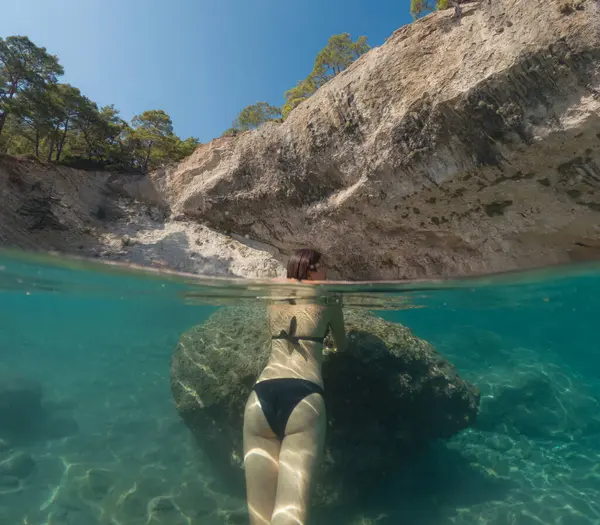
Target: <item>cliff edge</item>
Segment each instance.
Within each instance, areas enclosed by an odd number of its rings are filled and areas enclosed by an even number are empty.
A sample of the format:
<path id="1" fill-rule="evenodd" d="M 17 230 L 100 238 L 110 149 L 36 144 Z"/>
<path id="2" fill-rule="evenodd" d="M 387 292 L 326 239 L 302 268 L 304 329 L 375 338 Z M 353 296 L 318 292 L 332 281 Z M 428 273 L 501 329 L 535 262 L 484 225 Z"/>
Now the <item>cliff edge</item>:
<path id="1" fill-rule="evenodd" d="M 155 191 L 146 176 L 84 171 L 39 162 L 31 159 L 0 156 L 0 247 L 14 247 L 32 251 L 56 251 L 67 254 L 215 276 L 242 277 L 252 278 L 281 276 L 284 268 L 275 257 L 276 251 L 242 238 L 237 239 L 181 217 L 174 218 L 159 193 Z"/>
<path id="2" fill-rule="evenodd" d="M 455 21 L 452 10 L 436 12 L 395 32 L 385 44 L 368 52 L 292 112 L 284 124 L 269 123 L 256 130 L 203 145 L 176 167 L 157 171 L 150 177 L 172 211 L 221 231 L 246 235 L 286 253 L 300 245 L 311 245 L 328 255 L 339 275 L 346 278 L 385 279 L 456 275 L 521 268 L 600 257 L 600 15 L 594 0 L 495 0 L 465 4 L 461 22 Z"/>

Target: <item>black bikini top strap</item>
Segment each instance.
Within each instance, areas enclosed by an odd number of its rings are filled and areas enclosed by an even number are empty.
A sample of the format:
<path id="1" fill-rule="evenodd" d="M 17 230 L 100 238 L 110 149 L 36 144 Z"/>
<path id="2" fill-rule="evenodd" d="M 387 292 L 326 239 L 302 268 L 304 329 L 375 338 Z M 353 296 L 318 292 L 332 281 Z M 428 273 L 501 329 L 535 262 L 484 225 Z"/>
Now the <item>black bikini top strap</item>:
<path id="1" fill-rule="evenodd" d="M 297 342 L 302 340 L 323 343 L 325 338 L 323 337 L 299 336 L 291 336 L 286 333 L 283 329 L 280 334 L 272 336 L 272 340 L 287 340 L 293 343 L 297 343 Z"/>
<path id="2" fill-rule="evenodd" d="M 325 336 L 321 337 L 305 336 L 296 336 L 297 320 L 296 316 L 293 316 L 290 321 L 289 333 L 282 329 L 278 335 L 273 335 L 271 340 L 279 340 L 284 339 L 297 345 L 300 340 L 313 341 L 311 342 L 324 343 Z"/>

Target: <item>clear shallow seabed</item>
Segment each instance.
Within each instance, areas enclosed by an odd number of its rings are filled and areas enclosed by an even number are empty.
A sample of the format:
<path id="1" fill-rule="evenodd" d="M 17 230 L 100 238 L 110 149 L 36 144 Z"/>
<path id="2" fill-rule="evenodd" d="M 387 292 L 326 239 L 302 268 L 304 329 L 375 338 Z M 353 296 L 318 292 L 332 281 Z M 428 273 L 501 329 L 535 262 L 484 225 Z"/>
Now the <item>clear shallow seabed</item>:
<path id="1" fill-rule="evenodd" d="M 204 320 L 222 304 L 252 303 L 287 294 L 291 285 L 211 279 L 14 252 L 0 252 L 0 393 L 19 376 L 18 389 L 34 380 L 43 386 L 43 423 L 27 434 L 0 441 L 0 524 L 7 525 L 200 525 L 247 523 L 243 500 L 215 491 L 202 455 L 175 411 L 169 388 L 169 359 L 181 333 Z M 443 525 L 448 524 L 600 524 L 600 265 L 584 265 L 450 281 L 398 283 L 335 283 L 317 288 L 318 293 L 341 293 L 346 304 L 368 308 L 386 319 L 406 325 L 450 360 L 462 377 L 478 386 L 483 397 L 477 426 L 433 447 L 430 453 L 399 472 L 368 503 L 330 515 L 314 512 L 312 525 L 379 524 Z M 301 287 L 297 293 L 315 294 L 314 288 Z"/>

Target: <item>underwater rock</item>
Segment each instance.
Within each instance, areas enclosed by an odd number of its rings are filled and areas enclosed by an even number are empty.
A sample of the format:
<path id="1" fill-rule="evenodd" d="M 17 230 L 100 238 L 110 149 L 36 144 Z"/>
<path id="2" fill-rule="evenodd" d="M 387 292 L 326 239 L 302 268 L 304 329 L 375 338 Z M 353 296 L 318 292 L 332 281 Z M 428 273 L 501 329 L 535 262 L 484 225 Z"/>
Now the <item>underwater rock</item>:
<path id="1" fill-rule="evenodd" d="M 65 399 L 53 400 L 44 400 L 43 405 L 44 409 L 49 410 L 53 412 L 66 411 L 71 411 L 77 408 L 77 402 L 72 399 L 63 398 Z"/>
<path id="2" fill-rule="evenodd" d="M 154 513 L 166 512 L 178 510 L 171 498 L 167 496 L 160 496 L 152 499 L 148 504 L 148 514 L 150 515 Z"/>
<path id="3" fill-rule="evenodd" d="M 238 510 L 222 511 L 219 516 L 224 518 L 225 525 L 244 525 L 249 522 L 249 513 L 245 507 Z"/>
<path id="4" fill-rule="evenodd" d="M 393 471 L 406 459 L 435 439 L 449 437 L 472 424 L 477 414 L 479 399 L 477 390 L 458 376 L 453 366 L 436 352 L 430 344 L 416 337 L 404 326 L 386 321 L 363 310 L 344 310 L 349 342 L 348 350 L 341 352 L 326 349 L 322 368 L 326 392 L 328 427 L 325 454 L 317 489 L 317 500 L 322 505 L 333 504 L 365 488 Z M 241 469 L 243 410 L 252 386 L 268 360 L 271 346 L 265 307 L 226 307 L 220 309 L 205 322 L 183 334 L 173 356 L 171 366 L 171 388 L 178 412 L 219 476 L 227 480 L 228 486 L 244 487 Z M 325 346 L 333 346 L 330 338 Z"/>
<path id="5" fill-rule="evenodd" d="M 4 374 L 0 376 L 0 451 L 5 447 L 27 442 L 43 440 L 57 439 L 72 435 L 78 432 L 78 425 L 75 419 L 64 411 L 73 409 L 73 404 L 62 401 L 58 402 L 43 400 L 43 390 L 40 382 L 15 375 Z"/>
<path id="6" fill-rule="evenodd" d="M 25 478 L 31 474 L 37 464 L 30 455 L 24 452 L 17 452 L 8 458 L 0 462 L 0 476 L 13 476 L 21 479 Z"/>
<path id="7" fill-rule="evenodd" d="M 17 489 L 20 485 L 20 481 L 18 477 L 9 475 L 0 474 L 0 489 Z"/>
<path id="8" fill-rule="evenodd" d="M 216 501 L 217 494 L 207 489 L 207 485 L 198 480 L 197 473 L 194 482 L 182 483 L 178 488 L 175 500 L 177 506 L 181 513 L 188 515 L 193 515 L 200 520 L 209 516 L 217 511 L 221 508 L 220 502 Z"/>
<path id="9" fill-rule="evenodd" d="M 91 495 L 95 499 L 100 499 L 107 495 L 112 489 L 114 485 L 114 474 L 109 471 L 101 469 L 93 468 L 86 473 L 87 487 Z"/>
<path id="10" fill-rule="evenodd" d="M 42 388 L 38 382 L 21 377 L 3 374 L 0 378 L 0 437 L 9 441 L 17 440 L 34 432 L 37 425 L 43 413 L 42 404 Z"/>
<path id="11" fill-rule="evenodd" d="M 481 408 L 475 427 L 481 430 L 507 435 L 517 439 L 524 437 L 533 439 L 562 440 L 569 442 L 600 433 L 600 400 L 588 389 L 583 381 L 577 383 L 567 373 L 566 368 L 538 360 L 521 358 L 516 367 L 496 367 L 490 376 L 480 375 L 480 385 L 482 392 Z"/>
<path id="12" fill-rule="evenodd" d="M 147 502 L 137 490 L 131 490 L 124 493 L 119 499 L 117 504 L 120 514 L 124 515 L 128 519 L 138 519 L 144 517 L 147 510 Z"/>
<path id="13" fill-rule="evenodd" d="M 148 522 L 148 513 L 164 510 L 168 510 L 171 503 L 170 498 L 162 495 L 169 493 L 170 488 L 166 480 L 161 477 L 150 475 L 138 476 L 131 485 L 118 497 L 117 502 L 118 512 L 123 518 L 125 522 L 137 522 L 136 520 L 143 519 Z M 202 496 L 198 494 L 198 499 L 202 501 Z"/>
<path id="14" fill-rule="evenodd" d="M 77 434 L 79 430 L 79 426 L 77 422 L 73 417 L 66 415 L 58 415 L 47 413 L 44 421 L 43 428 L 40 429 L 40 437 L 47 439 L 59 439 Z"/>

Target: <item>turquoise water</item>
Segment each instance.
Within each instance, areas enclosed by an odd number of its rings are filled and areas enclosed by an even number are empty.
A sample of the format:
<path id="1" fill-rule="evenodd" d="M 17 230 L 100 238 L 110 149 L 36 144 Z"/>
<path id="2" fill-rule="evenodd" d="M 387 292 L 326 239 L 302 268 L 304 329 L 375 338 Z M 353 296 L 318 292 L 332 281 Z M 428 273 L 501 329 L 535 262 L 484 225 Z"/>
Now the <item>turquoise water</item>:
<path id="1" fill-rule="evenodd" d="M 264 297 L 289 293 L 289 286 L 205 279 L 9 252 L 0 255 L 0 420 L 0 523 L 9 525 L 198 524 L 247 523 L 243 496 L 221 483 L 176 412 L 169 385 L 170 359 L 181 333 L 204 321 L 222 305 L 259 304 Z M 448 282 L 339 284 L 318 288 L 319 293 L 342 293 L 345 304 L 368 309 L 387 320 L 406 325 L 455 365 L 460 376 L 480 388 L 480 414 L 474 425 L 447 440 L 436 442 L 411 462 L 400 466 L 360 501 L 335 509 L 315 509 L 311 524 L 410 524 L 415 525 L 476 524 L 600 524 L 600 266 L 588 265 Z"/>

